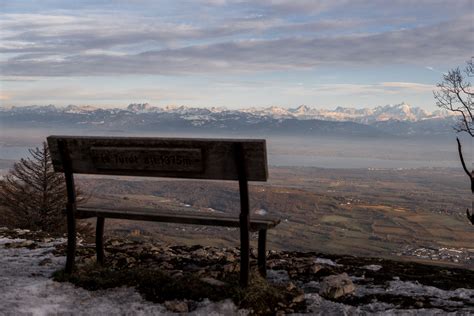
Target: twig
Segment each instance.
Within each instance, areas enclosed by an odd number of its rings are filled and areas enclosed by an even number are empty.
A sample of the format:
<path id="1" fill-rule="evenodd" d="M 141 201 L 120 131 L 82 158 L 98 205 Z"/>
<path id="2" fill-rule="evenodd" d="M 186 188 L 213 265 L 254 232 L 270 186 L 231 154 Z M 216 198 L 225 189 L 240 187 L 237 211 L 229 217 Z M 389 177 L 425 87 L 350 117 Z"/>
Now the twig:
<path id="1" fill-rule="evenodd" d="M 473 226 L 474 224 L 474 214 L 471 214 L 469 211 L 469 209 L 466 209 L 466 215 L 469 220 L 470 221 Z"/>
<path id="2" fill-rule="evenodd" d="M 456 138 L 458 145 L 458 149 L 459 155 L 462 165 L 463 169 L 470 179 L 471 183 L 471 192 L 474 193 L 474 180 L 473 173 L 468 170 L 467 168 L 463 157 L 461 144 L 459 140 L 459 138 Z"/>
<path id="3" fill-rule="evenodd" d="M 458 137 L 456 138 L 458 145 L 458 150 L 462 166 L 465 172 L 468 176 L 470 178 L 471 184 L 471 192 L 474 193 L 474 169 L 471 173 L 467 168 L 463 157 L 462 151 L 462 147 Z M 466 209 L 466 216 L 473 226 L 474 224 L 474 212 L 472 215 L 469 211 L 469 209 Z"/>

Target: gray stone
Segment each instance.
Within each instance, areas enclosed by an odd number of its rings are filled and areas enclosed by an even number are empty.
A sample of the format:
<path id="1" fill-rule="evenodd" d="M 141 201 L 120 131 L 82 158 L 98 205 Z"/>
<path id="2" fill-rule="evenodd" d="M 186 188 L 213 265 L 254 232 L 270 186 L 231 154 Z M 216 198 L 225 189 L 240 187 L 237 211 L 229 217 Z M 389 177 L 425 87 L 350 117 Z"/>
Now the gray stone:
<path id="1" fill-rule="evenodd" d="M 319 293 L 322 296 L 329 299 L 336 299 L 342 296 L 353 293 L 355 290 L 355 286 L 352 281 L 346 273 L 343 273 L 338 275 L 332 275 L 324 278 L 321 283 L 321 287 Z"/>
<path id="2" fill-rule="evenodd" d="M 360 267 L 363 269 L 374 271 L 378 271 L 383 268 L 382 267 L 381 265 L 370 264 L 372 265 L 367 265 Z"/>
<path id="3" fill-rule="evenodd" d="M 169 310 L 173 312 L 180 313 L 185 313 L 189 312 L 189 310 L 188 303 L 185 301 L 174 300 L 172 301 L 166 301 L 164 302 L 164 306 Z"/>
<path id="4" fill-rule="evenodd" d="M 46 258 L 44 259 L 39 262 L 39 266 L 44 266 L 52 264 L 52 259 L 48 258 Z"/>
<path id="5" fill-rule="evenodd" d="M 115 247 L 119 246 L 123 244 L 124 243 L 117 240 L 112 240 L 110 243 L 111 246 Z"/>
<path id="6" fill-rule="evenodd" d="M 169 270 L 174 269 L 174 266 L 171 264 L 167 262 L 162 262 L 164 263 L 161 263 L 160 267 L 163 269 Z"/>
<path id="7" fill-rule="evenodd" d="M 309 272 L 313 274 L 314 274 L 320 271 L 322 268 L 321 266 L 315 263 L 311 265 L 309 269 Z"/>
<path id="8" fill-rule="evenodd" d="M 206 250 L 202 249 L 198 249 L 192 252 L 193 256 L 200 257 L 206 257 L 208 256 L 208 252 Z"/>
<path id="9" fill-rule="evenodd" d="M 23 241 L 10 243 L 5 245 L 7 249 L 8 248 L 20 248 L 27 247 L 32 248 L 35 246 L 36 246 L 34 241 L 30 240 L 27 240 Z"/>
<path id="10" fill-rule="evenodd" d="M 304 293 L 302 294 L 301 294 L 297 296 L 292 299 L 292 303 L 300 303 L 304 301 L 305 299 Z"/>
<path id="11" fill-rule="evenodd" d="M 289 282 L 286 288 L 288 290 L 286 291 L 291 291 L 297 287 L 293 284 L 295 283 Z"/>
<path id="12" fill-rule="evenodd" d="M 225 256 L 226 261 L 229 262 L 235 262 L 236 260 L 235 256 L 234 255 L 230 253 L 226 253 Z"/>
<path id="13" fill-rule="evenodd" d="M 218 286 L 218 287 L 225 286 L 226 284 L 225 282 L 209 277 L 204 277 L 200 279 L 203 282 L 207 283 L 211 285 Z"/>
<path id="14" fill-rule="evenodd" d="M 231 272 L 235 271 L 235 264 L 230 263 L 232 264 L 227 264 L 223 266 L 223 271 L 228 273 Z"/>

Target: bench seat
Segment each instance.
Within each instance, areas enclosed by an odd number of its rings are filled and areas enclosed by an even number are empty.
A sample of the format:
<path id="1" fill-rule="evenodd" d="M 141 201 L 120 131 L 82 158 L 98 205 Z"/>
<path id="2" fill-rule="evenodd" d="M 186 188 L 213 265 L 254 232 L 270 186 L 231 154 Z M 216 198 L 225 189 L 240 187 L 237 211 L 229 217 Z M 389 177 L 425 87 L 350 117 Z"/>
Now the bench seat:
<path id="1" fill-rule="evenodd" d="M 85 218 L 96 217 L 137 220 L 187 224 L 215 226 L 236 227 L 240 227 L 239 217 L 226 214 L 212 213 L 208 213 L 196 211 L 188 211 L 184 212 L 180 210 L 179 213 L 167 210 L 151 208 L 117 208 L 109 209 L 101 207 L 78 207 L 75 213 L 77 218 Z M 250 223 L 250 231 L 257 231 L 269 229 L 274 227 L 280 223 L 280 220 L 268 217 L 259 216 L 251 218 Z"/>

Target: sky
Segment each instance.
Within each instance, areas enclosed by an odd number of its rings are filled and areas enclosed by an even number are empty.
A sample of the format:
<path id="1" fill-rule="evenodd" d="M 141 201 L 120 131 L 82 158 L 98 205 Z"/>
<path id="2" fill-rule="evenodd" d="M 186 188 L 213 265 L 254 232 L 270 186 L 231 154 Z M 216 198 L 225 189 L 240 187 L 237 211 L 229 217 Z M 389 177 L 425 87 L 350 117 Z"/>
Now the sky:
<path id="1" fill-rule="evenodd" d="M 446 71 L 464 64 L 474 53 L 474 0 L 391 0 L 383 1 L 361 0 L 255 0 L 251 1 L 215 0 L 191 1 L 100 0 L 68 1 L 44 0 L 0 1 L 0 106 L 47 105 L 96 105 L 106 107 L 124 107 L 131 103 L 147 102 L 155 106 L 174 105 L 239 108 L 276 106 L 293 107 L 303 104 L 317 108 L 333 108 L 340 106 L 360 108 L 405 102 L 429 110 L 436 110 L 432 92 Z"/>

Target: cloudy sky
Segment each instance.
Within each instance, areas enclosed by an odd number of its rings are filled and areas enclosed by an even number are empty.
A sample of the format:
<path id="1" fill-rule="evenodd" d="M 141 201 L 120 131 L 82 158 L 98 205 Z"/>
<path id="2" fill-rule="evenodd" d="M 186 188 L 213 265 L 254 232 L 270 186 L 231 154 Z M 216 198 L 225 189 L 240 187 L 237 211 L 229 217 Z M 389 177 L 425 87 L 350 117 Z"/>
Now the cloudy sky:
<path id="1" fill-rule="evenodd" d="M 18 1 L 0 0 L 0 101 L 3 106 L 36 104 L 124 106 L 134 102 L 148 102 L 154 105 L 225 106 L 231 108 L 274 105 L 293 107 L 302 104 L 330 109 L 336 106 L 365 107 L 405 102 L 431 110 L 435 109 L 432 91 L 444 72 L 463 63 L 474 54 L 474 0 L 391 0 L 383 1 L 361 0 L 255 0 L 251 1 L 215 0 L 202 1 L 88 0 L 81 1 L 27 0 Z"/>

